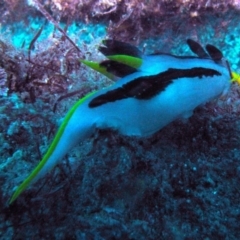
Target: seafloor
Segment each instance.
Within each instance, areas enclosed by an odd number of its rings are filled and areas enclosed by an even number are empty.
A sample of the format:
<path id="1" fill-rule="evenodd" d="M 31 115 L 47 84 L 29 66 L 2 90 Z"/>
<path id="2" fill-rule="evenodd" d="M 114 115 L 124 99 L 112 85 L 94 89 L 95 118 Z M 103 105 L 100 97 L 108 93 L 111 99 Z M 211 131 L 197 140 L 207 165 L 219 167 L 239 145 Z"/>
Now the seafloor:
<path id="1" fill-rule="evenodd" d="M 79 59 L 101 60 L 105 58 L 96 50 L 103 39 L 112 38 L 134 44 L 146 53 L 162 51 L 184 56 L 191 54 L 186 43 L 186 38 L 191 38 L 203 44 L 210 43 L 217 46 L 229 61 L 232 71 L 240 73 L 240 16 L 239 1 L 195 1 L 157 1 L 102 1 L 59 1 L 40 1 L 45 9 L 40 8 L 36 0 L 28 1 L 4 0 L 0 5 L 0 121 L 0 181 L 1 185 L 0 206 L 0 239 L 42 239 L 115 240 L 119 239 L 130 240 L 160 239 L 179 240 L 202 239 L 206 240 L 219 239 L 235 240 L 240 239 L 240 89 L 235 83 L 226 97 L 197 108 L 193 116 L 186 121 L 175 121 L 148 139 L 139 139 L 120 136 L 116 131 L 99 131 L 91 138 L 79 143 L 49 175 L 30 187 L 10 207 L 8 202 L 14 190 L 34 168 L 46 151 L 64 116 L 73 103 L 90 91 L 110 85 L 112 81 L 79 63 Z M 74 6 L 80 10 L 79 15 Z M 44 9 L 48 12 L 42 15 Z M 59 32 L 59 26 L 64 33 Z"/>

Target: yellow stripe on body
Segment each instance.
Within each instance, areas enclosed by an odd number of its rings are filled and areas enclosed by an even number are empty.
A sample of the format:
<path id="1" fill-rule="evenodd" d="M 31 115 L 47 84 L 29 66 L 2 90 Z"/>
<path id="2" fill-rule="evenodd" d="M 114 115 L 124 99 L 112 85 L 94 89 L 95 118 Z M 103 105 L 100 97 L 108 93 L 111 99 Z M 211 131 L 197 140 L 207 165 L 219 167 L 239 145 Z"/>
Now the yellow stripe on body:
<path id="1" fill-rule="evenodd" d="M 70 119 L 74 113 L 76 109 L 90 97 L 97 91 L 95 91 L 88 94 L 75 103 L 74 105 L 69 111 L 63 121 L 49 148 L 47 152 L 44 156 L 40 162 L 34 169 L 30 174 L 18 187 L 12 196 L 9 202 L 9 204 L 10 204 L 17 199 L 18 196 L 27 188 L 37 175 L 46 163 L 55 149 L 67 125 Z"/>

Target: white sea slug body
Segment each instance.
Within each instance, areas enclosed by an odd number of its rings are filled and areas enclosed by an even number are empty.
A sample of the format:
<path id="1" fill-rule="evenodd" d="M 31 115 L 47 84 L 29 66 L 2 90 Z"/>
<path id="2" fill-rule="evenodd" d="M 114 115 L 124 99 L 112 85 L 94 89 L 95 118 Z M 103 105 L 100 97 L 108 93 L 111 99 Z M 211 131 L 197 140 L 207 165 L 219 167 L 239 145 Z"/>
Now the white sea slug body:
<path id="1" fill-rule="evenodd" d="M 129 136 L 146 137 L 156 132 L 168 124 L 176 119 L 181 118 L 189 117 L 196 107 L 209 101 L 227 92 L 230 86 L 231 74 L 228 63 L 223 57 L 221 52 L 215 47 L 211 45 L 206 46 L 206 52 L 199 44 L 192 40 L 187 40 L 187 42 L 193 52 L 198 55 L 197 57 L 185 56 L 184 57 L 161 53 L 154 55 L 143 55 L 137 48 L 125 43 L 111 40 L 106 40 L 103 47 L 98 49 L 110 59 L 99 64 L 86 61 L 81 61 L 88 65 L 101 72 L 109 77 L 117 76 L 121 77 L 115 84 L 105 89 L 90 94 L 77 102 L 69 112 L 47 152 L 39 164 L 21 185 L 15 191 L 9 203 L 11 203 L 33 182 L 42 177 L 48 172 L 64 157 L 66 153 L 80 141 L 82 141 L 92 134 L 96 128 L 104 129 L 108 128 L 118 130 L 121 134 Z"/>

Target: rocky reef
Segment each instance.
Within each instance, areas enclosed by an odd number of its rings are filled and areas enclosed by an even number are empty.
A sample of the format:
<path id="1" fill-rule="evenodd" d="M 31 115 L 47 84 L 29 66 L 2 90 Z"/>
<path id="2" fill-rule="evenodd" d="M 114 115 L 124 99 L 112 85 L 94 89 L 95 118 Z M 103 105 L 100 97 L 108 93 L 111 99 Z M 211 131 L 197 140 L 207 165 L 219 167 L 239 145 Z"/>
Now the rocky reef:
<path id="1" fill-rule="evenodd" d="M 46 151 L 63 117 L 75 101 L 91 91 L 103 88 L 115 82 L 82 65 L 78 59 L 99 61 L 105 58 L 96 50 L 104 38 L 112 38 L 134 44 L 147 54 L 161 51 L 183 56 L 189 55 L 190 51 L 185 43 L 187 38 L 191 38 L 203 44 L 210 43 L 217 46 L 229 61 L 232 71 L 240 73 L 240 24 L 239 1 L 180 0 L 176 1 L 134 0 L 37 0 L 3 0 L 0 4 L 0 130 L 0 181 L 1 185 L 0 206 L 0 239 L 7 239 L 140 239 L 174 239 L 178 240 L 201 239 L 240 239 L 239 223 L 240 219 L 240 167 L 239 163 L 240 155 L 239 145 L 240 139 L 240 87 L 233 83 L 228 95 L 198 108 L 187 122 L 175 121 L 150 138 L 142 139 L 124 137 L 110 130 L 96 132 L 94 136 L 81 143 L 45 178 L 33 185 L 11 205 L 7 203 L 13 191 L 36 165 Z"/>

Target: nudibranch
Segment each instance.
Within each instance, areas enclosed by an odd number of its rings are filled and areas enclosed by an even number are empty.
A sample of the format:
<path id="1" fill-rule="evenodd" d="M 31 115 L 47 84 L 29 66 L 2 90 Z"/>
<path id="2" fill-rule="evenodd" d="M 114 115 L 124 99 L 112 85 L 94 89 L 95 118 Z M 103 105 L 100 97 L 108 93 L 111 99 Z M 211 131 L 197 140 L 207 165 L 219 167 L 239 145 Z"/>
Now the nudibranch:
<path id="1" fill-rule="evenodd" d="M 116 130 L 121 134 L 129 136 L 146 137 L 158 131 L 171 122 L 179 118 L 188 118 L 196 107 L 226 93 L 229 89 L 233 77 L 228 63 L 224 58 L 220 50 L 214 46 L 209 44 L 204 48 L 198 43 L 188 38 L 187 43 L 190 48 L 197 56 L 177 56 L 169 54 L 161 53 L 149 55 L 145 55 L 137 48 L 126 43 L 112 40 L 105 40 L 99 50 L 109 59 L 99 63 L 95 63 L 84 60 L 80 61 L 111 78 L 115 76 L 120 77 L 113 85 L 104 89 L 88 94 L 74 105 L 67 114 L 54 139 L 47 152 L 39 163 L 26 179 L 17 188 L 10 200 L 10 204 L 31 184 L 51 170 L 66 154 L 72 148 L 79 142 L 91 136 L 96 129 L 112 129 Z"/>

